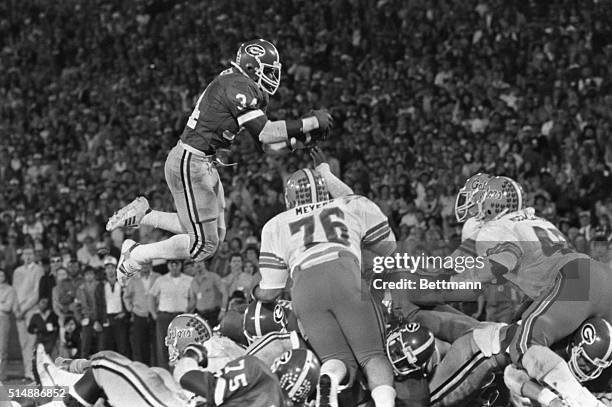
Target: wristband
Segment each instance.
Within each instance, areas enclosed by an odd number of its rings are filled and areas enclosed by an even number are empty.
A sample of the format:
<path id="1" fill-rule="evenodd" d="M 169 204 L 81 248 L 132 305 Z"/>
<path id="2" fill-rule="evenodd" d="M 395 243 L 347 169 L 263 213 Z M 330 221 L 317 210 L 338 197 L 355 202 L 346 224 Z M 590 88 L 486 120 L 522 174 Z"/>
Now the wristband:
<path id="1" fill-rule="evenodd" d="M 315 116 L 311 116 L 311 117 L 302 118 L 301 120 L 302 124 L 302 133 L 307 133 L 311 131 L 319 128 L 319 123 L 316 117 Z"/>
<path id="2" fill-rule="evenodd" d="M 552 401 L 558 398 L 557 395 L 548 389 L 544 387 L 538 396 L 538 403 L 539 403 L 543 406 L 549 406 Z"/>

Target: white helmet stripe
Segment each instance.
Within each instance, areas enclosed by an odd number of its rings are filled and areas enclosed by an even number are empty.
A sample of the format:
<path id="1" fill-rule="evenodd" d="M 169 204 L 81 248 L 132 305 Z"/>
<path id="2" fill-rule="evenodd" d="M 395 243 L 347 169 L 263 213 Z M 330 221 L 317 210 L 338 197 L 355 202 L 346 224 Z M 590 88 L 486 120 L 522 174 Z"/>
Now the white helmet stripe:
<path id="1" fill-rule="evenodd" d="M 254 326 L 256 334 L 259 337 L 263 336 L 262 334 L 260 318 L 261 316 L 261 308 L 262 304 L 259 300 L 256 305 L 254 317 Z"/>
<path id="2" fill-rule="evenodd" d="M 317 192 L 317 188 L 314 176 L 311 169 L 305 168 L 307 169 L 303 169 L 304 173 L 307 175 L 310 185 L 312 197 L 312 202 L 316 202 L 318 201 Z"/>
<path id="3" fill-rule="evenodd" d="M 603 319 L 602 319 L 608 329 L 609 334 L 611 339 L 608 343 L 608 348 L 605 355 L 603 359 L 606 361 L 611 362 L 610 359 L 611 354 L 612 356 L 612 327 L 608 322 L 607 320 Z"/>

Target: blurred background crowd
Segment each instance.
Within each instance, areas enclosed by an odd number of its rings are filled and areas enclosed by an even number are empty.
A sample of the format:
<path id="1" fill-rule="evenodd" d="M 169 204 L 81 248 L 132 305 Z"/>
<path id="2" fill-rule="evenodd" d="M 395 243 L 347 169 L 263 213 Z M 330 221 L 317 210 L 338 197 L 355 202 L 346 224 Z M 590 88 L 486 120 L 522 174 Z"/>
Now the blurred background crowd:
<path id="1" fill-rule="evenodd" d="M 173 211 L 172 200 L 164 180 L 163 165 L 167 152 L 176 142 L 197 97 L 209 81 L 232 61 L 240 41 L 262 37 L 277 45 L 283 65 L 281 88 L 271 99 L 268 114 L 272 118 L 296 117 L 315 107 L 328 107 L 336 119 L 333 134 L 323 145 L 333 171 L 358 192 L 373 199 L 388 216 L 404 251 L 446 255 L 459 244 L 460 232 L 453 211 L 456 193 L 470 175 L 480 171 L 514 177 L 525 187 L 529 204 L 566 234 L 575 248 L 610 264 L 612 192 L 612 4 L 603 1 L 441 0 L 263 0 L 198 1 L 188 0 L 89 1 L 12 0 L 0 3 L 0 344 L 0 381 L 6 374 L 7 345 L 13 315 L 25 359 L 36 340 L 57 354 L 85 356 L 101 347 L 118 350 L 144 362 L 163 363 L 163 334 L 172 314 L 195 309 L 217 322 L 237 292 L 246 291 L 255 273 L 261 225 L 283 209 L 282 176 L 311 163 L 305 151 L 277 159 L 254 152 L 250 139 L 240 141 L 230 158 L 239 165 L 220 169 L 227 201 L 227 238 L 216 257 L 207 264 L 153 264 L 150 272 L 123 291 L 113 278 L 120 245 L 128 233 L 142 243 L 164 238 L 162 231 L 144 227 L 136 231 L 104 232 L 106 218 L 138 195 L 146 195 L 154 209 Z M 483 319 L 488 296 L 516 294 L 497 289 L 483 297 L 472 311 Z M 177 278 L 176 292 L 166 293 L 158 278 Z M 26 364 L 24 376 L 33 374 Z"/>

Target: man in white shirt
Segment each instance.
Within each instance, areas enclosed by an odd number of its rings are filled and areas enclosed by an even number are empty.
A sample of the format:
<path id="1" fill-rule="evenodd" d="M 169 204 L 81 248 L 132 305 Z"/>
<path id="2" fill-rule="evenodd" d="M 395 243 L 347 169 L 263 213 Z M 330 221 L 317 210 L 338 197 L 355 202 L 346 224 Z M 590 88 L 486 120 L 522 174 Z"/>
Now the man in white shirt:
<path id="1" fill-rule="evenodd" d="M 102 337 L 103 349 L 116 351 L 126 356 L 129 356 L 128 338 L 129 320 L 128 315 L 123 304 L 123 295 L 122 288 L 116 277 L 116 268 L 117 260 L 111 256 L 107 256 L 104 261 L 104 265 L 106 276 L 106 280 L 104 283 L 104 302 L 102 324 L 103 328 Z"/>
<path id="2" fill-rule="evenodd" d="M 149 307 L 149 292 L 154 283 L 161 275 L 156 272 L 152 272 L 152 264 L 145 264 L 141 270 L 140 275 L 129 281 L 123 293 L 124 304 L 127 311 L 131 313 L 132 328 L 130 332 L 130 340 L 132 348 L 132 359 L 143 363 L 147 365 L 154 365 L 155 353 L 156 348 L 155 343 L 155 322 L 151 315 Z"/>
<path id="3" fill-rule="evenodd" d="M 13 275 L 13 286 L 15 290 L 17 298 L 17 310 L 15 313 L 24 366 L 24 378 L 34 381 L 32 365 L 36 336 L 27 332 L 27 323 L 37 310 L 37 305 L 39 298 L 39 283 L 44 272 L 42 267 L 35 263 L 35 257 L 33 248 L 25 248 L 22 253 L 22 257 L 24 264 L 16 269 Z"/>
<path id="4" fill-rule="evenodd" d="M 169 272 L 156 280 L 150 290 L 150 311 L 153 318 L 156 322 L 157 358 L 157 365 L 164 368 L 169 368 L 168 361 L 168 351 L 165 345 L 165 339 L 168 326 L 174 317 L 180 314 L 188 311 L 188 299 L 191 282 L 193 278 L 182 273 L 182 260 L 174 259 L 167 262 Z"/>

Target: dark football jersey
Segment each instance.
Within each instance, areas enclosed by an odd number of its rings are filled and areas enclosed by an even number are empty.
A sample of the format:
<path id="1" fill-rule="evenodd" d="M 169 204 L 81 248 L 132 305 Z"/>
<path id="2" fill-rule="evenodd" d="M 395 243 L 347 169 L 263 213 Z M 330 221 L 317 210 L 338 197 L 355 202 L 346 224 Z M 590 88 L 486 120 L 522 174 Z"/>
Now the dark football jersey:
<path id="1" fill-rule="evenodd" d="M 245 355 L 230 362 L 216 375 L 204 371 L 196 370 L 186 373 L 181 379 L 182 387 L 209 400 L 214 402 L 213 406 L 236 407 L 246 406 L 253 407 L 284 407 L 282 391 L 278 379 L 264 363 L 255 356 Z"/>
<path id="2" fill-rule="evenodd" d="M 246 121 L 265 117 L 265 112 L 268 102 L 268 95 L 260 89 L 254 81 L 233 68 L 224 71 L 213 80 L 199 97 L 180 138 L 184 143 L 201 151 L 212 154 L 219 148 L 229 148 L 235 140 L 234 136 L 223 136 L 225 129 L 236 135 Z"/>

